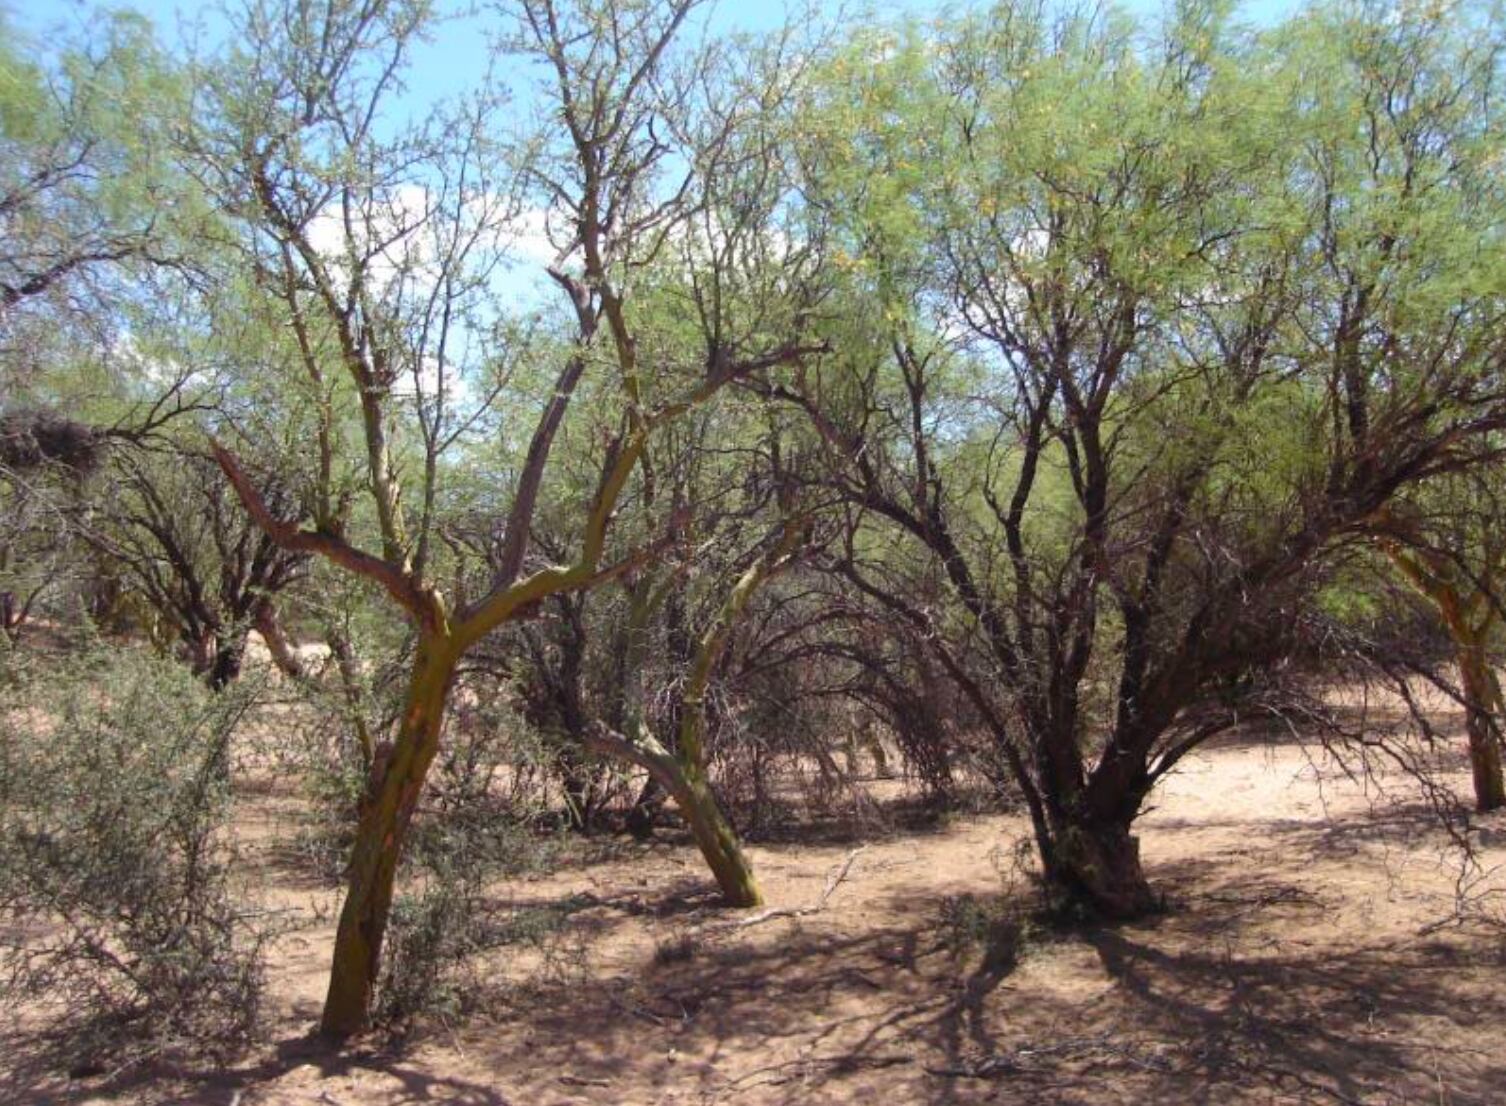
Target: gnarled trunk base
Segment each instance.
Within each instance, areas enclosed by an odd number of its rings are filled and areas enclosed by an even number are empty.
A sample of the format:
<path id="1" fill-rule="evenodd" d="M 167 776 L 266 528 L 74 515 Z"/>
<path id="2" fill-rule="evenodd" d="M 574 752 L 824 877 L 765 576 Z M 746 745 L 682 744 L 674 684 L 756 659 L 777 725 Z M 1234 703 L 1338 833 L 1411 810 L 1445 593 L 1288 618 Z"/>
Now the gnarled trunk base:
<path id="1" fill-rule="evenodd" d="M 1051 855 L 1046 866 L 1048 891 L 1058 908 L 1080 911 L 1094 917 L 1116 921 L 1133 919 L 1160 910 L 1164 905 L 1147 880 L 1141 863 L 1138 838 L 1129 832 L 1128 826 L 1097 823 L 1068 823 L 1059 827 L 1052 836 Z"/>
<path id="2" fill-rule="evenodd" d="M 672 754 L 645 729 L 633 740 L 598 724 L 587 732 L 587 743 L 595 751 L 624 759 L 645 769 L 656 784 L 672 798 L 686 822 L 726 901 L 734 907 L 761 906 L 763 899 L 750 863 L 742 850 L 735 832 L 723 813 L 708 783 Z"/>
<path id="3" fill-rule="evenodd" d="M 1467 738 L 1477 810 L 1483 813 L 1506 807 L 1506 780 L 1503 776 L 1501 745 L 1497 728 L 1497 719 L 1502 703 L 1502 695 L 1498 680 L 1490 664 L 1483 639 L 1460 651 L 1459 664 L 1467 712 Z"/>
<path id="4" fill-rule="evenodd" d="M 732 828 L 707 785 L 703 783 L 687 783 L 686 788 L 674 792 L 676 802 L 716 880 L 724 898 L 734 907 L 751 907 L 761 905 L 763 898 L 752 869 Z"/>

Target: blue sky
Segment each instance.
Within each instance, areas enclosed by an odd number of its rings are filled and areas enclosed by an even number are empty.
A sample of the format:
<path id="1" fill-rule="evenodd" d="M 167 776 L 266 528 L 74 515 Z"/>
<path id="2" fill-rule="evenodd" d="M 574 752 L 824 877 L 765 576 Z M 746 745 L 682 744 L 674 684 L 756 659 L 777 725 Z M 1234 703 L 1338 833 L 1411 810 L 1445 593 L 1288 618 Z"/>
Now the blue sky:
<path id="1" fill-rule="evenodd" d="M 115 0 L 101 5 L 83 0 L 0 0 L 0 6 L 14 16 L 16 24 L 26 33 L 40 35 L 60 24 L 85 25 L 98 7 L 132 8 L 152 19 L 165 43 L 179 42 L 181 29 L 199 26 L 212 43 L 225 26 L 211 6 L 177 0 Z M 474 86 L 486 69 L 488 47 L 484 35 L 477 33 L 477 19 L 441 23 L 432 39 L 417 51 L 406 79 L 409 99 L 415 109 Z M 754 31 L 777 26 L 791 7 L 803 8 L 802 0 L 714 0 L 709 18 L 717 29 Z M 928 15 L 959 7 L 930 0 L 871 0 L 867 5 L 839 0 L 816 0 L 818 9 L 829 14 L 868 7 L 881 15 Z M 1242 17 L 1257 23 L 1270 23 L 1301 7 L 1301 0 L 1248 0 L 1239 7 Z M 1130 12 L 1153 16 L 1165 9 L 1170 0 L 1119 0 L 1118 6 Z M 440 0 L 441 10 L 455 10 L 464 5 L 453 0 Z"/>
<path id="2" fill-rule="evenodd" d="M 157 26 L 160 39 L 170 46 L 202 35 L 204 47 L 214 47 L 225 34 L 225 20 L 215 12 L 220 0 L 209 5 L 173 0 L 17 0 L 0 0 L 0 9 L 23 35 L 45 44 L 50 29 L 70 25 L 75 31 L 86 26 L 99 7 L 131 8 L 147 16 Z M 486 73 L 490 52 L 482 20 L 472 18 L 441 21 L 430 40 L 416 49 L 405 77 L 406 93 L 393 104 L 390 121 L 426 116 L 429 105 L 477 86 Z M 719 31 L 758 31 L 778 27 L 789 9 L 803 10 L 807 0 L 713 0 L 709 8 L 710 28 Z M 931 0 L 813 0 L 819 13 L 831 18 L 846 10 L 867 10 L 883 16 L 930 16 L 970 4 L 949 4 Z M 541 260 L 523 253 L 499 280 L 508 292 L 529 302 L 552 294 L 552 286 L 543 278 Z M 1243 19 L 1268 24 L 1299 8 L 1305 0 L 1248 0 L 1239 8 Z M 1132 13 L 1153 17 L 1164 11 L 1171 0 L 1119 0 L 1117 6 Z M 466 7 L 467 0 L 436 0 L 442 12 Z M 239 0 L 227 0 L 232 8 Z"/>

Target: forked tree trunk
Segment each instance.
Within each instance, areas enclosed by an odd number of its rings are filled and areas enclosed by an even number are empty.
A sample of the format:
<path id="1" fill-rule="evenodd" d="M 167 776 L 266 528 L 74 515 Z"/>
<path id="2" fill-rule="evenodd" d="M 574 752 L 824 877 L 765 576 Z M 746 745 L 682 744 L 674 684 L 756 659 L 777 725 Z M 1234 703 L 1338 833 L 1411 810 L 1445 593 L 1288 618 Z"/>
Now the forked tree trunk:
<path id="1" fill-rule="evenodd" d="M 595 751 L 632 762 L 645 769 L 656 784 L 673 799 L 728 904 L 737 907 L 761 906 L 763 899 L 751 866 L 730 823 L 725 816 L 709 783 L 700 772 L 669 751 L 643 727 L 634 741 L 599 724 L 587 733 L 587 743 Z"/>
<path id="2" fill-rule="evenodd" d="M 1127 824 L 1098 822 L 1090 820 L 1062 820 L 1052 830 L 1049 856 L 1044 858 L 1048 891 L 1060 906 L 1079 909 L 1094 917 L 1110 920 L 1127 920 L 1160 910 L 1161 903 L 1145 876 L 1140 857 L 1139 841 Z"/>
<path id="3" fill-rule="evenodd" d="M 396 739 L 385 765 L 374 765 L 370 792 L 361 813 L 349 867 L 347 892 L 337 928 L 330 982 L 321 1024 L 321 1034 L 338 1040 L 365 1031 L 381 962 L 381 953 L 399 859 L 425 779 L 439 747 L 444 714 L 458 658 L 449 638 L 421 637 Z"/>
<path id="4" fill-rule="evenodd" d="M 1461 643 L 1458 660 L 1466 703 L 1466 721 L 1468 746 L 1477 810 L 1483 813 L 1506 807 L 1506 781 L 1503 777 L 1501 746 L 1497 724 L 1503 705 L 1499 682 L 1490 664 L 1484 637 Z"/>
<path id="5" fill-rule="evenodd" d="M 271 601 L 263 600 L 257 604 L 254 613 L 253 624 L 266 645 L 274 665 L 285 677 L 296 682 L 304 680 L 306 674 L 303 663 L 287 637 Z"/>

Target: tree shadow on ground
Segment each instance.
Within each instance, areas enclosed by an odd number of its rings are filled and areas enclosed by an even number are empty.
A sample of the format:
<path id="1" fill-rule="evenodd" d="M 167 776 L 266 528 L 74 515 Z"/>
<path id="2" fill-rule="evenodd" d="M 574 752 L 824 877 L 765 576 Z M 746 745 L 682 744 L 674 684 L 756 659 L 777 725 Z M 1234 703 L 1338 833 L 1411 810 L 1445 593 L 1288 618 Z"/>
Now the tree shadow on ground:
<path id="1" fill-rule="evenodd" d="M 703 1103 L 802 1103 L 884 1096 L 890 1102 L 959 1104 L 993 1100 L 1028 1103 L 1435 1101 L 1442 1085 L 1455 1106 L 1494 1101 L 1501 1071 L 1487 1062 L 1506 1011 L 1493 983 L 1500 969 L 1479 946 L 1449 941 L 1380 943 L 1349 951 L 1299 943 L 1245 953 L 1236 937 L 1288 910 L 1313 908 L 1313 900 L 1261 873 L 1208 886 L 1211 870 L 1195 865 L 1158 873 L 1199 909 L 1138 926 L 1084 928 L 1002 948 L 991 941 L 959 958 L 941 933 L 942 902 L 919 886 L 896 888 L 886 910 L 902 906 L 919 925 L 847 928 L 839 911 L 743 929 L 703 928 L 685 957 L 583 982 L 579 978 L 531 990 L 529 1004 L 464 1037 L 469 1069 L 495 1073 L 484 1079 L 446 1074 L 423 1054 L 446 1043 L 437 1037 L 404 1050 L 328 1052 L 306 1039 L 287 1040 L 255 1063 L 221 1074 L 157 1067 L 111 1085 L 111 1094 L 164 1089 L 166 1101 L 222 1103 L 312 1063 L 324 1076 L 377 1072 L 402 1083 L 401 1101 L 497 1106 L 515 1103 L 640 1101 L 671 1090 Z M 74 1098 L 12 1083 L 9 1099 L 51 1106 Z M 1076 990 L 1016 979 L 1047 959 L 1051 975 L 1079 981 Z M 1207 913 L 1221 910 L 1226 922 L 1210 929 Z"/>
<path id="2" fill-rule="evenodd" d="M 1170 892 L 1172 911 L 1147 923 L 1046 932 L 1008 924 L 1029 917 L 1025 901 L 999 901 L 1000 929 L 961 951 L 946 941 L 946 900 L 923 880 L 887 885 L 882 896 L 840 898 L 818 914 L 743 927 L 717 912 L 704 880 L 688 876 L 647 889 L 598 897 L 566 917 L 594 942 L 634 920 L 653 919 L 682 942 L 673 957 L 646 955 L 603 971 L 582 970 L 528 988 L 526 1000 L 493 1007 L 494 1023 L 464 1031 L 465 1076 L 450 1072 L 452 1038 L 421 1035 L 393 1051 L 328 1052 L 305 1038 L 288 1039 L 254 1061 L 223 1073 L 160 1065 L 87 1089 L 155 1101 L 229 1103 L 238 1090 L 255 1106 L 257 1091 L 312 1063 L 322 1076 L 370 1072 L 398 1081 L 402 1101 L 504 1106 L 512 1103 L 690 1101 L 709 1106 L 868 1100 L 956 1105 L 987 1101 L 1022 1103 L 1384 1103 L 1445 1100 L 1455 1106 L 1496 1102 L 1505 1070 L 1495 1058 L 1506 1013 L 1499 948 L 1460 932 L 1421 938 L 1394 928 L 1355 947 L 1352 936 L 1317 926 L 1342 897 L 1305 867 L 1336 846 L 1328 823 L 1278 822 L 1242 868 L 1222 854 L 1155 866 L 1151 877 Z M 58 1089 L 33 1075 L 0 1082 L 0 1099 L 49 1106 L 77 1100 L 78 1088 Z M 1361 820 L 1353 833 L 1385 835 L 1390 823 Z M 354 1106 L 360 1099 L 335 1095 L 335 1106 Z M 574 891 L 560 905 L 583 902 Z"/>
<path id="3" fill-rule="evenodd" d="M 1506 1018 L 1506 1005 L 1499 1001 L 1460 1004 L 1459 973 L 1486 965 L 1441 942 L 1424 946 L 1380 945 L 1339 953 L 1329 950 L 1260 956 L 1161 947 L 1153 935 L 1104 928 L 1085 935 L 1141 1029 L 1186 1042 L 1177 1079 L 1188 1086 L 1181 1101 L 1215 1103 L 1228 1101 L 1231 1089 L 1265 1088 L 1268 1094 L 1295 1096 L 1299 1100 L 1350 1102 L 1440 1100 L 1457 1104 L 1494 1102 L 1500 1088 L 1477 1062 L 1488 1054 L 1447 1042 L 1446 1037 L 1480 1030 L 1482 1047 Z M 1451 1063 L 1439 1065 L 1440 1053 L 1452 1050 Z"/>
<path id="4" fill-rule="evenodd" d="M 811 921 L 762 942 L 708 940 L 684 961 L 548 997 L 487 1046 L 488 1064 L 542 1102 L 549 1080 L 531 1079 L 522 1040 L 556 1041 L 549 1069 L 598 1086 L 671 1087 L 714 1101 L 807 1102 L 882 1094 L 894 1101 L 957 1103 L 987 1099 L 1005 1088 L 1009 1101 L 1354 1102 L 1431 1099 L 1443 1085 L 1454 1104 L 1487 1103 L 1497 1091 L 1482 1060 L 1506 1014 L 1506 1004 L 1492 997 L 1460 1007 L 1460 982 L 1486 985 L 1495 968 L 1478 948 L 1448 942 L 1381 944 L 1346 952 L 1310 945 L 1242 953 L 1171 916 L 1159 925 L 1085 929 L 1055 938 L 1043 954 L 1072 963 L 1076 974 L 1096 966 L 1098 987 L 1088 998 L 1014 981 L 1014 956 L 958 962 L 938 946 L 934 908 L 917 886 L 903 901 L 928 924 L 852 934 Z M 1321 902 L 1258 878 L 1219 886 L 1218 901 L 1234 919 L 1220 933 L 1286 909 L 1322 909 Z"/>
<path id="5" fill-rule="evenodd" d="M 255 1103 L 254 1090 L 305 1066 L 314 1069 L 320 1078 L 349 1077 L 362 1073 L 383 1075 L 399 1083 L 402 1102 L 444 1103 L 450 1106 L 518 1106 L 523 1100 L 509 1096 L 493 1085 L 449 1075 L 423 1071 L 407 1061 L 401 1051 L 335 1048 L 311 1035 L 287 1038 L 248 1063 L 217 1071 L 187 1060 L 160 1059 L 116 1073 L 103 1080 L 61 1082 L 44 1063 L 22 1063 L 0 1077 L 0 1101 L 39 1106 L 61 1106 L 106 1098 L 189 1106 L 236 1106 Z M 307 1096 L 311 1102 L 332 1102 L 333 1098 L 312 1093 Z"/>

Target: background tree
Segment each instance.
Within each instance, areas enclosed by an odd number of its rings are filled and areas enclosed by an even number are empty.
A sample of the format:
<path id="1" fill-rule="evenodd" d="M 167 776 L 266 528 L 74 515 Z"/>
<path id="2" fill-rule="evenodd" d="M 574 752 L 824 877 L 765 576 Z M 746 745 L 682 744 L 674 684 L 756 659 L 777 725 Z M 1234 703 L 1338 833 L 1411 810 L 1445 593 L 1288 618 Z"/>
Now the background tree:
<path id="1" fill-rule="evenodd" d="M 1476 809 L 1483 813 L 1506 806 L 1506 783 L 1502 771 L 1500 719 L 1505 705 L 1494 666 L 1493 645 L 1502 614 L 1498 589 L 1506 558 L 1506 544 L 1502 532 L 1503 514 L 1492 468 L 1440 480 L 1384 513 L 1377 527 L 1380 546 L 1396 570 L 1434 607 L 1453 645 L 1466 714 L 1466 729 Z"/>
<path id="2" fill-rule="evenodd" d="M 177 640 L 193 671 L 204 676 L 212 689 L 221 689 L 240 675 L 249 631 L 256 628 L 285 669 L 295 665 L 276 610 L 277 595 L 301 577 L 308 557 L 281 549 L 247 516 L 218 466 L 209 457 L 180 448 L 169 450 L 116 450 L 111 459 L 110 493 L 87 529 L 92 542 L 115 564 L 163 625 L 160 629 Z M 261 491 L 268 507 L 282 517 L 297 517 L 298 506 L 287 488 L 263 484 Z"/>
<path id="3" fill-rule="evenodd" d="M 971 697 L 1029 807 L 1047 882 L 1061 896 L 1108 916 L 1132 916 L 1155 906 L 1131 828 L 1146 793 L 1185 755 L 1235 719 L 1232 710 L 1207 710 L 1212 690 L 1270 664 L 1294 645 L 1295 615 L 1322 580 L 1325 553 L 1368 530 L 1397 490 L 1488 457 L 1499 421 L 1499 266 L 1479 246 L 1496 234 L 1496 201 L 1477 138 L 1491 129 L 1494 55 L 1441 13 L 1413 13 L 1385 22 L 1339 7 L 1264 40 L 1232 32 L 1218 8 L 1185 7 L 1156 51 L 1143 50 L 1113 17 L 1047 20 L 1028 8 L 1002 7 L 941 39 L 886 44 L 884 65 L 845 63 L 835 75 L 811 151 L 820 202 L 850 212 L 852 326 L 839 341 L 844 370 L 793 378 L 776 393 L 804 410 L 828 448 L 830 483 L 863 511 L 848 580 L 931 637 L 940 660 Z M 896 564 L 886 545 L 901 538 L 946 574 L 949 601 L 929 608 L 865 563 Z M 833 158 L 819 127 L 860 133 L 852 160 Z M 1321 68 L 1328 94 L 1319 105 L 1306 96 Z"/>

